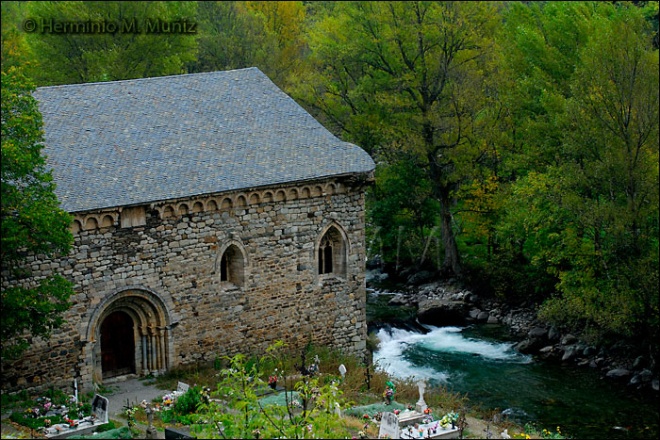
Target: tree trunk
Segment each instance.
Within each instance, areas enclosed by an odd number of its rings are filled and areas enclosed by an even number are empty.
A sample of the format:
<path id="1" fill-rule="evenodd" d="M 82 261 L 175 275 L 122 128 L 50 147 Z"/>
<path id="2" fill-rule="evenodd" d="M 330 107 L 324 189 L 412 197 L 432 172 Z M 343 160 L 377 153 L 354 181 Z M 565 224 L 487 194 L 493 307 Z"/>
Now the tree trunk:
<path id="1" fill-rule="evenodd" d="M 436 153 L 429 149 L 427 155 L 429 162 L 429 173 L 433 186 L 434 196 L 440 203 L 441 233 L 444 251 L 444 261 L 440 271 L 447 275 L 459 277 L 462 272 L 460 262 L 460 258 L 452 226 L 452 214 L 450 209 L 451 197 L 451 191 L 454 185 L 453 183 L 446 183 L 446 176 L 444 175 L 449 167 L 439 164 L 436 157 Z M 429 132 L 427 142 L 432 140 L 429 127 Z"/>
<path id="2" fill-rule="evenodd" d="M 440 199 L 441 231 L 445 258 L 441 269 L 443 273 L 451 274 L 457 277 L 461 275 L 461 269 L 460 258 L 452 226 L 452 215 L 450 209 L 450 192 L 448 187 L 438 185 Z"/>

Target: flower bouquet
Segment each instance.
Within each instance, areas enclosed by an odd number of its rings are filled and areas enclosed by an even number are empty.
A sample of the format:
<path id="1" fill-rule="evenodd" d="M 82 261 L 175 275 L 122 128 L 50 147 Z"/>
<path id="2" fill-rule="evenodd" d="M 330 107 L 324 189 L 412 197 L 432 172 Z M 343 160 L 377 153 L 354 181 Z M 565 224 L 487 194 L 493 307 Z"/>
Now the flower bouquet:
<path id="1" fill-rule="evenodd" d="M 386 404 L 391 404 L 393 399 L 394 391 L 392 388 L 388 387 L 387 387 L 383 393 L 383 396 L 386 400 Z"/>
<path id="2" fill-rule="evenodd" d="M 164 409 L 170 409 L 171 405 L 173 404 L 173 400 L 171 395 L 169 394 L 165 394 L 167 395 L 163 396 L 163 401 Z"/>
<path id="3" fill-rule="evenodd" d="M 444 429 L 446 429 L 451 425 L 452 428 L 455 428 L 455 426 L 458 420 L 459 416 L 458 414 L 454 412 L 450 412 L 443 416 L 440 420 L 440 426 Z"/>

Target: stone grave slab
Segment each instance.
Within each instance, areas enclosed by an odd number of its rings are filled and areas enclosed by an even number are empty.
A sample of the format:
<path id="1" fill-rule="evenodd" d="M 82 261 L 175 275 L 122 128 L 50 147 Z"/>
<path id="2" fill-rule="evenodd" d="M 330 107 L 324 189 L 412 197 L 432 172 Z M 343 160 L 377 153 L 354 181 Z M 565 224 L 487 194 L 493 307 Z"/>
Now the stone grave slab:
<path id="1" fill-rule="evenodd" d="M 407 427 L 401 429 L 399 438 L 404 439 L 456 439 L 460 437 L 460 432 L 458 428 L 442 428 L 437 420 L 426 424 L 418 424 L 417 427 L 410 425 Z"/>
<path id="2" fill-rule="evenodd" d="M 106 397 L 96 394 L 92 402 L 92 414 L 97 421 L 101 424 L 108 423 L 108 415 L 109 401 Z"/>
<path id="3" fill-rule="evenodd" d="M 378 437 L 380 439 L 386 438 L 393 439 L 399 439 L 400 437 L 399 418 L 392 412 L 382 413 L 382 417 L 380 423 L 380 427 Z"/>
<path id="4" fill-rule="evenodd" d="M 422 413 L 412 410 L 405 410 L 398 415 L 399 423 L 400 426 L 406 426 L 421 422 L 426 416 Z"/>
<path id="5" fill-rule="evenodd" d="M 99 426 L 108 423 L 108 419 L 109 403 L 108 399 L 103 396 L 96 394 L 92 402 L 92 414 L 91 416 L 76 420 L 77 425 L 71 429 L 67 424 L 60 424 L 47 428 L 46 433 L 46 437 L 52 439 L 61 439 L 76 435 L 84 435 L 89 434 L 95 430 Z"/>

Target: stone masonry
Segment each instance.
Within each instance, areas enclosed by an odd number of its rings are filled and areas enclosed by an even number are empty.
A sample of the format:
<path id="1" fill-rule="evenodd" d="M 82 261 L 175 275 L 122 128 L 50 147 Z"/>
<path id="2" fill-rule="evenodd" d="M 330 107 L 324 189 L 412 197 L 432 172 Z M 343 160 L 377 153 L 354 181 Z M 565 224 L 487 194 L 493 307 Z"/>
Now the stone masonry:
<path id="1" fill-rule="evenodd" d="M 21 360 L 3 366 L 2 390 L 6 392 L 21 388 L 70 387 L 74 377 L 82 390 L 91 390 L 94 382 L 102 383 L 104 377 L 100 330 L 103 321 L 111 312 L 122 311 L 133 320 L 128 342 L 134 354 L 130 372 L 138 375 L 159 374 L 174 367 L 242 352 L 262 352 L 276 340 L 282 339 L 292 347 L 302 347 L 310 340 L 317 345 L 329 345 L 349 353 L 364 355 L 366 342 L 364 214 L 363 181 L 344 176 L 307 182 L 292 186 L 281 185 L 194 198 L 165 201 L 131 208 L 114 208 L 76 214 L 73 227 L 75 243 L 69 256 L 56 260 L 31 259 L 29 265 L 35 280 L 56 271 L 74 282 L 73 306 L 66 315 L 67 324 L 47 341 L 37 340 Z M 331 258 L 333 267 L 322 267 L 321 258 Z M 324 245 L 330 245 L 332 250 L 324 255 Z"/>

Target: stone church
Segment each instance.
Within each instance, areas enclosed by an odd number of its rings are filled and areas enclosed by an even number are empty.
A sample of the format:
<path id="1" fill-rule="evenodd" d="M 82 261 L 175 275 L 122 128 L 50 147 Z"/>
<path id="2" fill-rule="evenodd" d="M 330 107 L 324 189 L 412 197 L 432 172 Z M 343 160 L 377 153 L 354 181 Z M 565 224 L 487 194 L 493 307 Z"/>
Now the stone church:
<path id="1" fill-rule="evenodd" d="M 74 283 L 73 307 L 64 315 L 68 323 L 47 341 L 37 339 L 21 361 L 3 364 L 2 391 L 26 388 L 71 387 L 74 378 L 83 391 L 117 376 L 160 374 L 176 366 L 211 361 L 226 354 L 263 352 L 272 342 L 282 339 L 292 347 L 301 347 L 308 343 L 331 346 L 348 353 L 364 355 L 366 346 L 365 239 L 364 190 L 373 178 L 374 162 L 365 151 L 334 136 L 256 68 L 100 83 L 42 87 L 34 92 L 44 119 L 45 153 L 52 170 L 62 208 L 73 215 L 74 246 L 68 256 L 50 261 L 36 255 L 28 263 L 34 281 L 55 272 Z"/>

